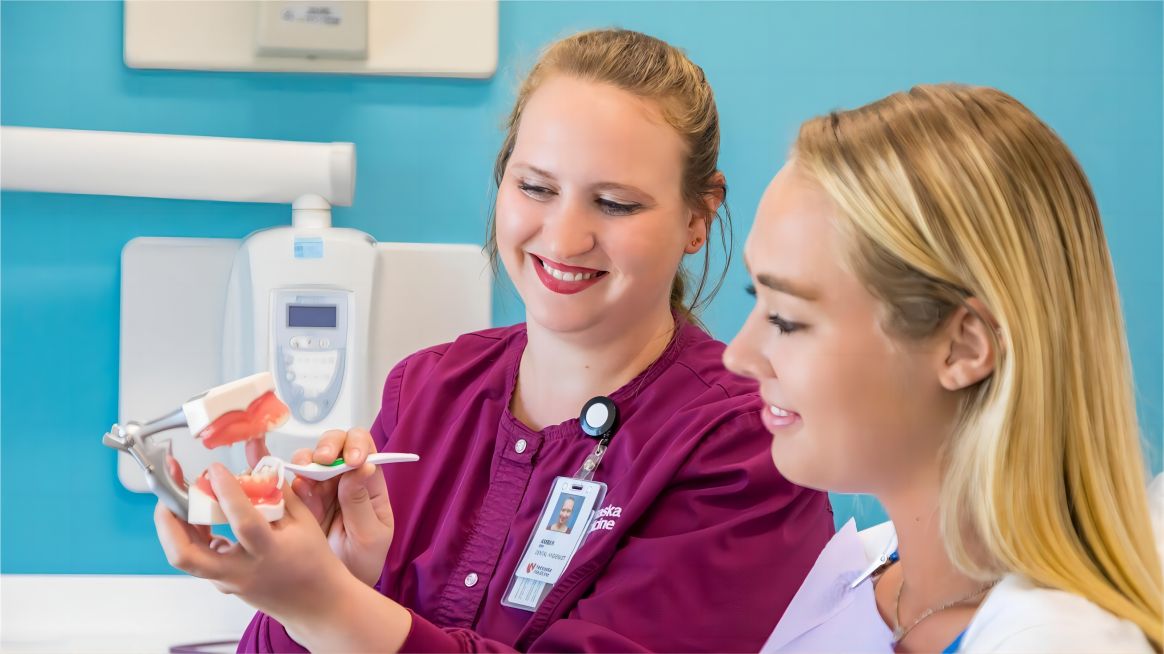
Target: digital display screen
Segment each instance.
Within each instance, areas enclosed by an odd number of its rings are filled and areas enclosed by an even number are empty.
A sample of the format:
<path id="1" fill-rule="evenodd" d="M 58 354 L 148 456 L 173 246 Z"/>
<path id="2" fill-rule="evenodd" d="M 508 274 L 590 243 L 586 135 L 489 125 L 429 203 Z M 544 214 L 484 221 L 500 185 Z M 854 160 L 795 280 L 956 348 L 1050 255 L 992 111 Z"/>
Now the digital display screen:
<path id="1" fill-rule="evenodd" d="M 288 305 L 287 327 L 296 327 L 336 328 L 336 305 L 321 306 L 313 305 L 293 305 Z"/>

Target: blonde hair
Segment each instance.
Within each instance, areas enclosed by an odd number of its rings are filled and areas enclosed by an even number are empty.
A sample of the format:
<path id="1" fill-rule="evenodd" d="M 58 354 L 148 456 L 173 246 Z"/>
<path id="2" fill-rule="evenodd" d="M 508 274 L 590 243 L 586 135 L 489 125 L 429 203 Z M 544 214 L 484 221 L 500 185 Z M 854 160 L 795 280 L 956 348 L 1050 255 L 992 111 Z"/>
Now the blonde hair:
<path id="1" fill-rule="evenodd" d="M 1078 594 L 1119 617 L 1136 623 L 1159 650 L 1162 642 L 1161 563 L 1153 542 L 1129 356 L 1116 283 L 1095 199 L 1081 167 L 1058 136 L 1017 100 L 995 89 L 954 85 L 920 86 L 851 111 L 835 112 L 804 123 L 793 149 L 795 164 L 817 181 L 840 209 L 852 252 L 847 263 L 884 305 L 886 330 L 908 339 L 930 336 L 969 296 L 981 300 L 998 322 L 994 374 L 964 393 L 959 427 L 945 447 L 941 515 L 945 545 L 954 564 L 971 576 L 985 580 L 1015 571 L 1042 585 Z"/>
<path id="2" fill-rule="evenodd" d="M 668 124 L 678 132 L 686 147 L 681 186 L 682 198 L 692 210 L 706 214 L 706 199 L 710 196 L 721 196 L 723 216 L 706 215 L 710 234 L 711 222 L 717 222 L 725 255 L 725 269 L 705 297 L 710 266 L 710 242 L 706 249 L 702 272 L 688 303 L 687 296 L 692 283 L 681 265 L 672 284 L 670 300 L 672 311 L 696 323 L 695 314 L 718 292 L 730 263 L 731 243 L 730 213 L 726 203 L 726 186 L 716 181 L 720 138 L 718 114 L 712 90 L 701 68 L 688 59 L 682 51 L 656 38 L 637 32 L 621 29 L 602 29 L 578 33 L 555 42 L 547 47 L 522 83 L 507 123 L 505 136 L 494 165 L 494 183 L 499 187 L 513 150 L 524 109 L 530 98 L 544 81 L 557 74 L 568 75 L 586 81 L 608 84 L 642 98 L 656 102 Z M 496 270 L 497 253 L 495 217 L 490 215 L 486 250 Z"/>

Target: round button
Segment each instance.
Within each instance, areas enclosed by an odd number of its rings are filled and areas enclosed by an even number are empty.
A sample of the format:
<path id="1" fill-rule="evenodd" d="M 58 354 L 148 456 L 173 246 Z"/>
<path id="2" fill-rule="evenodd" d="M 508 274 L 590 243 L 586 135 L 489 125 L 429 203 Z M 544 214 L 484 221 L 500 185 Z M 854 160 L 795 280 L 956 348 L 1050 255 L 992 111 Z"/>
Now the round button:
<path id="1" fill-rule="evenodd" d="M 474 586 L 478 583 L 479 579 L 478 575 L 475 573 L 470 573 L 465 577 L 464 582 L 465 586 L 470 588 Z"/>
<path id="2" fill-rule="evenodd" d="M 590 407 L 586 414 L 586 422 L 590 425 L 599 426 L 605 423 L 609 416 L 609 410 L 604 404 L 596 403 Z"/>
<path id="3" fill-rule="evenodd" d="M 300 407 L 300 413 L 305 420 L 314 420 L 319 414 L 319 407 L 315 402 L 309 401 L 304 401 Z"/>
<path id="4" fill-rule="evenodd" d="M 295 375 L 294 373 L 289 371 L 290 372 L 285 373 L 285 379 L 288 381 L 294 381 L 295 379 Z"/>
<path id="5" fill-rule="evenodd" d="M 598 396 L 588 401 L 583 407 L 580 417 L 580 421 L 583 432 L 592 437 L 608 439 L 612 436 L 618 420 L 618 412 L 617 407 L 612 400 L 603 396 Z"/>
<path id="6" fill-rule="evenodd" d="M 330 348 L 330 343 L 329 339 L 325 338 L 321 338 L 319 341 L 319 346 L 324 349 Z"/>
<path id="7" fill-rule="evenodd" d="M 526 451 L 528 444 L 525 439 L 520 439 L 515 443 L 514 448 L 517 453 L 520 454 L 524 453 Z"/>

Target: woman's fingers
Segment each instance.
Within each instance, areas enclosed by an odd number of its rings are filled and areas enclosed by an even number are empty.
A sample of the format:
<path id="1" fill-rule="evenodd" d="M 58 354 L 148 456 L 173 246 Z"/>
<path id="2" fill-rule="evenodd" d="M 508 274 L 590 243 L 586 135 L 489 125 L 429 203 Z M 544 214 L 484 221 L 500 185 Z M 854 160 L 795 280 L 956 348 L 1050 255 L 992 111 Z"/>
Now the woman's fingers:
<path id="1" fill-rule="evenodd" d="M 295 495 L 307 506 L 316 522 L 321 524 L 326 514 L 326 508 L 322 496 L 315 494 L 313 486 L 309 481 L 302 478 L 296 478 L 291 483 L 291 494 Z"/>
<path id="2" fill-rule="evenodd" d="M 347 432 L 340 430 L 328 430 L 320 439 L 313 452 L 313 461 L 324 465 L 328 465 L 334 462 L 343 450 L 347 436 Z"/>
<path id="3" fill-rule="evenodd" d="M 343 448 L 343 457 L 346 463 L 354 467 L 358 467 L 362 465 L 369 454 L 376 451 L 376 447 L 371 435 L 367 430 L 359 429 L 352 429 L 347 432 L 347 436 Z"/>
<path id="4" fill-rule="evenodd" d="M 318 522 L 317 518 L 309 506 L 305 504 L 303 500 L 285 484 L 283 488 L 283 492 L 285 511 L 285 517 L 289 515 L 294 520 L 308 520 L 312 522 Z"/>
<path id="5" fill-rule="evenodd" d="M 237 480 L 223 464 L 215 463 L 208 468 L 211 486 L 236 537 L 245 550 L 252 553 L 261 553 L 269 548 L 272 538 L 272 531 L 267 521 L 254 506 Z"/>
<path id="6" fill-rule="evenodd" d="M 163 503 L 159 502 L 155 508 L 154 519 L 158 537 L 170 565 L 194 576 L 204 578 L 215 578 L 219 568 L 215 553 L 208 545 L 209 537 L 207 528 L 205 532 L 176 517 Z"/>
<path id="7" fill-rule="evenodd" d="M 367 430 L 359 429 L 353 429 L 348 431 L 332 430 L 325 432 L 319 441 L 313 453 L 312 460 L 323 465 L 327 465 L 333 463 L 337 457 L 342 457 L 346 463 L 357 467 L 363 464 L 368 454 L 376 451 L 375 443 L 371 435 Z"/>
<path id="8" fill-rule="evenodd" d="M 310 511 L 316 521 L 326 531 L 329 525 L 336 500 L 336 491 L 338 478 L 320 482 L 297 476 L 292 482 L 291 489 Z M 304 448 L 296 451 L 292 457 L 292 463 L 299 464 L 307 464 L 312 462 L 314 450 Z"/>
<path id="9" fill-rule="evenodd" d="M 384 477 L 378 467 L 371 464 L 365 464 L 362 468 L 345 474 L 341 477 L 338 496 L 346 531 L 358 541 L 367 542 L 375 539 L 391 519 L 391 511 Z"/>

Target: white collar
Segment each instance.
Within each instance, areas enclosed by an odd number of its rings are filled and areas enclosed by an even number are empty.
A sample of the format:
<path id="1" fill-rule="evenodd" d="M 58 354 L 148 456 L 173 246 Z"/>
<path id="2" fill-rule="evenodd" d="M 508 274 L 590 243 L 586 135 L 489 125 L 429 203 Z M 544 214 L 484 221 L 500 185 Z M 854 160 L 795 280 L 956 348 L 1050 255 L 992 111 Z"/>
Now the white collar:
<path id="1" fill-rule="evenodd" d="M 850 584 L 849 588 L 854 589 L 869 578 L 888 562 L 890 558 L 898 548 L 898 539 L 891 522 L 886 522 L 862 531 L 860 535 L 875 538 L 877 529 L 886 529 L 890 532 L 889 537 L 882 548 L 880 553 L 858 577 Z"/>

